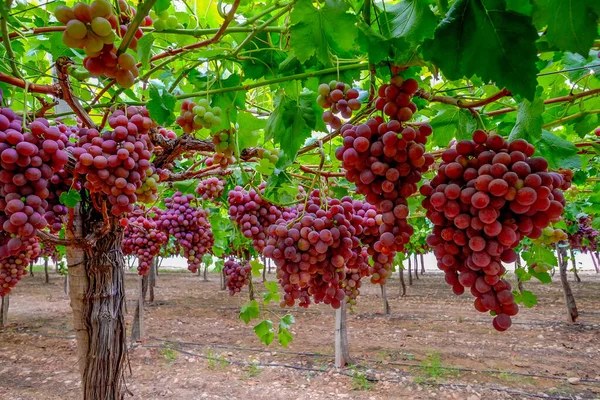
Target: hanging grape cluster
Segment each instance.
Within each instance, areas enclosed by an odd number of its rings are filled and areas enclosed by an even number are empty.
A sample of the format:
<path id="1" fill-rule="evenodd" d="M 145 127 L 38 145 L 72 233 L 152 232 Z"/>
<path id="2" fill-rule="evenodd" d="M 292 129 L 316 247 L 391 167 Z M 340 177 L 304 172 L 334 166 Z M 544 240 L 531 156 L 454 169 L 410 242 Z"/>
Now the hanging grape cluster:
<path id="1" fill-rule="evenodd" d="M 142 209 L 136 208 L 129 217 L 127 225 L 125 226 L 122 247 L 124 255 L 135 255 L 138 259 L 138 273 L 141 275 L 146 275 L 150 269 L 154 259 L 168 239 L 168 235 L 158 228 L 156 221 L 147 217 Z"/>
<path id="2" fill-rule="evenodd" d="M 79 174 L 85 175 L 86 179 L 84 187 L 92 193 L 102 193 L 106 195 L 111 206 L 112 214 L 118 216 L 124 213 L 133 211 L 134 204 L 138 201 L 136 193 L 143 185 L 151 169 L 150 159 L 152 155 L 153 146 L 147 133 L 153 125 L 152 120 L 147 116 L 147 109 L 130 106 L 125 112 L 117 110 L 108 119 L 109 125 L 115 130 L 100 132 L 95 129 L 81 129 L 79 133 L 79 139 L 72 152 L 77 162 L 74 170 Z M 147 189 L 155 192 L 155 188 Z"/>
<path id="3" fill-rule="evenodd" d="M 189 100 L 184 100 L 181 105 L 180 114 L 176 119 L 176 123 L 181 126 L 184 132 L 188 134 L 203 128 L 209 129 L 214 126 L 218 126 L 222 124 L 221 117 L 222 110 L 219 106 L 212 107 L 207 99 L 201 99 L 197 102 L 193 102 Z"/>
<path id="4" fill-rule="evenodd" d="M 199 195 L 202 200 L 209 200 L 213 201 L 219 198 L 223 193 L 225 183 L 223 180 L 216 177 L 212 177 L 200 181 L 196 187 L 195 192 Z"/>
<path id="5" fill-rule="evenodd" d="M 243 287 L 249 285 L 252 273 L 252 268 L 249 262 L 246 260 L 239 262 L 233 258 L 229 258 L 225 261 L 223 270 L 226 278 L 226 286 L 232 296 L 240 292 Z"/>
<path id="6" fill-rule="evenodd" d="M 568 235 L 569 244 L 574 249 L 580 250 L 583 253 L 594 252 L 598 250 L 598 243 L 600 232 L 592 227 L 592 217 L 588 215 L 585 215 L 578 218 L 576 222 L 570 221 L 566 222 L 570 225 L 577 224 L 577 230 L 573 233 Z"/>
<path id="7" fill-rule="evenodd" d="M 229 215 L 237 224 L 240 228 L 242 233 L 246 238 L 251 239 L 254 249 L 258 252 L 262 252 L 266 245 L 268 228 L 280 218 L 282 217 L 282 210 L 275 206 L 269 203 L 260 196 L 264 191 L 266 184 L 262 183 L 259 187 L 260 194 L 253 189 L 247 191 L 238 185 L 228 193 Z"/>
<path id="8" fill-rule="evenodd" d="M 158 227 L 170 236 L 174 237 L 177 245 L 183 249 L 184 256 L 187 260 L 188 268 L 191 272 L 196 272 L 202 263 L 202 257 L 206 254 L 210 252 L 214 243 L 214 239 L 208 219 L 208 213 L 199 206 L 195 207 L 190 203 L 194 198 L 192 194 L 185 195 L 180 192 L 176 192 L 172 198 L 165 198 L 166 210 L 161 210 L 157 208 L 153 209 L 156 214 L 155 219 Z"/>
<path id="9" fill-rule="evenodd" d="M 318 88 L 317 104 L 324 108 L 329 108 L 329 110 L 325 111 L 322 116 L 323 121 L 329 125 L 333 129 L 338 129 L 342 126 L 342 122 L 338 114 L 345 119 L 351 119 L 353 111 L 360 109 L 361 103 L 358 98 L 360 94 L 358 90 L 343 82 L 331 81 L 329 84 L 323 83 Z"/>
<path id="10" fill-rule="evenodd" d="M 566 189 L 569 185 L 560 174 L 547 171 L 548 163 L 543 157 L 532 157 L 535 150 L 532 145 L 521 139 L 509 143 L 500 136 L 479 130 L 474 132 L 473 139 L 460 141 L 442 154 L 442 162 L 436 175 L 429 184 L 421 186 L 421 193 L 426 197 L 422 203 L 427 212 L 427 218 L 435 225 L 426 242 L 432 246 L 440 269 L 446 273 L 446 280 L 456 294 L 462 294 L 467 286 L 475 298 L 475 308 L 482 312 L 490 311 L 494 314 L 493 327 L 501 332 L 511 326 L 511 316 L 517 315 L 518 307 L 514 301 L 509 283 L 502 279 L 505 269 L 501 262 L 514 262 L 517 257 L 514 249 L 525 236 L 534 239 L 541 237 L 544 228 L 561 217 L 565 203 L 561 189 Z"/>
<path id="11" fill-rule="evenodd" d="M 22 121 L 10 108 L 0 108 L 0 222 L 2 229 L 0 236 L 0 295 L 6 295 L 23 275 L 28 264 L 39 255 L 40 247 L 35 235 L 37 229 L 44 229 L 48 223 L 44 216 L 49 205 L 47 200 L 50 195 L 49 182 L 55 172 L 60 171 L 68 161 L 68 155 L 64 150 L 69 138 L 56 127 L 51 127 L 47 120 L 40 118 L 35 120 L 24 131 Z"/>

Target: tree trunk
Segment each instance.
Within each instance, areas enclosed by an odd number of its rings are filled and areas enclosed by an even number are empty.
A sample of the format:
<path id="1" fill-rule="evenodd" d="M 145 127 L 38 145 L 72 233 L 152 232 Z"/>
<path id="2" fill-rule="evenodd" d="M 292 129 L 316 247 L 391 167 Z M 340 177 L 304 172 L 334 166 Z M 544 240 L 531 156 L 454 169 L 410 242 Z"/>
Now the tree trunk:
<path id="1" fill-rule="evenodd" d="M 223 268 L 220 273 L 220 284 L 221 284 L 220 288 L 221 290 L 225 290 L 226 288 L 226 281 L 225 272 Z"/>
<path id="2" fill-rule="evenodd" d="M 576 281 L 580 283 L 581 281 L 581 279 L 578 274 L 575 258 L 575 256 L 574 252 L 572 248 L 570 248 L 570 255 L 573 271 Z"/>
<path id="3" fill-rule="evenodd" d="M 0 329 L 4 328 L 8 323 L 9 300 L 9 294 L 4 295 L 6 296 L 1 297 L 0 314 Z"/>
<path id="4" fill-rule="evenodd" d="M 252 275 L 250 275 L 249 282 L 249 298 L 251 301 L 255 300 L 255 295 L 254 286 L 252 280 Z"/>
<path id="5" fill-rule="evenodd" d="M 391 309 L 389 304 L 387 296 L 386 285 L 384 284 L 382 285 L 380 285 L 383 304 L 383 311 L 385 315 L 389 315 L 391 313 Z"/>
<path id="6" fill-rule="evenodd" d="M 70 294 L 70 287 L 69 280 L 70 282 L 69 275 L 67 274 L 64 279 L 64 291 L 65 295 L 69 296 Z"/>
<path id="7" fill-rule="evenodd" d="M 30 261 L 29 268 L 29 274 L 32 276 L 30 277 L 34 277 L 33 264 L 33 260 L 31 263 Z"/>
<path id="8" fill-rule="evenodd" d="M 412 275 L 412 265 L 410 256 L 408 256 L 408 278 L 409 286 L 412 286 L 413 282 Z"/>
<path id="9" fill-rule="evenodd" d="M 272 273 L 271 268 L 271 259 L 269 259 L 271 258 L 267 259 L 268 265 L 268 274 L 271 274 Z"/>
<path id="10" fill-rule="evenodd" d="M 105 234 L 99 233 L 97 238 L 86 248 L 67 246 L 67 257 L 69 268 L 70 297 L 73 314 L 73 324 L 76 334 L 78 359 L 82 381 L 83 400 L 122 400 L 125 394 L 124 379 L 126 357 L 125 298 L 124 275 L 125 261 L 121 248 L 123 233 L 116 218 L 111 218 L 111 227 Z M 84 238 L 91 233 L 99 232 L 103 228 L 102 216 L 93 210 L 80 209 L 75 207 L 72 227 L 66 229 L 67 239 L 71 240 Z"/>
<path id="11" fill-rule="evenodd" d="M 144 276 L 139 276 L 138 283 L 138 299 L 132 325 L 131 343 L 135 343 L 144 337 L 145 330 L 144 327 L 144 301 L 147 293 L 148 287 L 148 275 Z"/>
<path id="12" fill-rule="evenodd" d="M 208 265 L 209 264 L 205 263 L 203 273 L 203 280 L 204 282 L 208 282 L 208 278 L 207 274 L 208 269 Z"/>
<path id="13" fill-rule="evenodd" d="M 154 288 L 156 284 L 156 279 L 157 261 L 156 257 L 155 257 L 152 262 L 150 271 L 148 284 L 149 292 L 149 301 L 150 303 L 154 302 Z"/>
<path id="14" fill-rule="evenodd" d="M 418 274 L 419 267 L 418 262 L 418 257 L 416 253 L 415 253 L 413 258 L 414 262 L 414 271 L 415 277 L 417 280 L 419 279 Z"/>
<path id="15" fill-rule="evenodd" d="M 263 257 L 263 264 L 262 279 L 263 284 L 266 280 L 267 261 L 266 257 Z"/>
<path id="16" fill-rule="evenodd" d="M 349 353 L 349 348 L 348 344 L 346 320 L 347 315 L 346 310 L 346 303 L 342 302 L 340 308 L 336 310 L 335 343 L 335 368 L 342 368 L 347 364 L 352 362 Z"/>
<path id="17" fill-rule="evenodd" d="M 401 286 L 401 295 L 402 297 L 406 296 L 406 286 L 404 278 L 404 269 L 401 267 L 399 267 L 399 279 Z"/>
<path id="18" fill-rule="evenodd" d="M 567 277 L 567 260 L 565 259 L 566 255 L 566 248 L 563 247 L 557 242 L 556 247 L 558 255 L 559 268 L 560 278 L 563 289 L 567 310 L 567 319 L 569 323 L 574 323 L 578 317 L 578 313 L 577 308 L 573 294 L 569 283 Z"/>
<path id="19" fill-rule="evenodd" d="M 421 275 L 424 275 L 425 273 L 424 256 L 422 252 L 419 256 L 420 256 L 421 270 Z"/>
<path id="20" fill-rule="evenodd" d="M 47 284 L 49 284 L 49 280 L 48 263 L 48 259 L 46 256 L 44 259 L 44 264 L 45 282 Z"/>

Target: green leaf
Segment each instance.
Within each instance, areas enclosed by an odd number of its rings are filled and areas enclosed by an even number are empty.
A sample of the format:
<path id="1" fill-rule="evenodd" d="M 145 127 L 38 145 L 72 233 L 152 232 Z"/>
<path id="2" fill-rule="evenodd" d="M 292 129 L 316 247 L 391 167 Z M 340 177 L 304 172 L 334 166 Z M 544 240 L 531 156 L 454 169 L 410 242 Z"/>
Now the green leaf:
<path id="1" fill-rule="evenodd" d="M 319 111 L 316 101 L 316 93 L 305 91 L 300 94 L 298 100 L 288 97 L 284 92 L 280 92 L 274 101 L 275 107 L 268 120 L 265 130 L 265 140 L 273 139 L 290 158 L 294 159 L 297 152 L 304 143 L 307 138 L 311 136 L 312 132 L 317 126 Z"/>
<path id="2" fill-rule="evenodd" d="M 146 105 L 151 118 L 155 120 L 160 125 L 167 126 L 171 124 L 175 121 L 174 109 L 176 101 L 175 97 L 169 93 L 164 89 L 159 90 L 156 86 L 152 85 L 149 92 L 150 98 Z"/>
<path id="3" fill-rule="evenodd" d="M 74 207 L 81 201 L 81 197 L 78 191 L 73 189 L 69 189 L 69 191 L 61 193 L 59 197 L 59 199 L 60 203 L 70 208 Z"/>
<path id="4" fill-rule="evenodd" d="M 551 275 L 547 272 L 537 272 L 532 269 L 531 268 L 530 273 L 530 274 L 541 282 L 544 283 L 551 283 L 552 279 Z"/>
<path id="5" fill-rule="evenodd" d="M 537 50 L 535 45 L 538 35 L 531 22 L 531 18 L 513 11 L 507 11 L 505 0 L 457 0 L 449 11 L 445 18 L 438 26 L 433 40 L 427 40 L 424 44 L 423 51 L 424 57 L 439 66 L 447 78 L 454 79 L 476 75 L 485 80 L 495 81 L 499 87 L 506 87 L 514 94 L 533 100 L 536 86 L 536 72 Z"/>
<path id="6" fill-rule="evenodd" d="M 153 8 L 157 14 L 163 11 L 168 10 L 171 4 L 171 1 L 169 0 L 157 0 L 153 7 Z"/>
<path id="7" fill-rule="evenodd" d="M 522 267 L 519 267 L 515 269 L 515 273 L 517 276 L 519 281 L 525 282 L 530 280 L 531 278 L 531 274 L 528 273 L 526 269 Z"/>
<path id="8" fill-rule="evenodd" d="M 507 0 L 507 11 L 513 11 L 526 15 L 531 15 L 532 11 L 532 5 L 529 0 Z"/>
<path id="9" fill-rule="evenodd" d="M 253 300 L 249 302 L 242 305 L 239 315 L 239 319 L 243 321 L 247 324 L 250 320 L 254 318 L 258 318 L 260 314 L 259 306 L 256 300 Z"/>
<path id="10" fill-rule="evenodd" d="M 396 4 L 386 6 L 387 13 L 391 16 L 390 21 L 392 37 L 401 38 L 414 44 L 420 44 L 426 38 L 433 38 L 436 25 L 437 25 L 437 19 L 430 8 L 427 0 L 405 0 Z"/>
<path id="11" fill-rule="evenodd" d="M 523 290 L 520 294 L 518 291 L 513 291 L 513 294 L 515 294 L 515 301 L 524 305 L 528 308 L 531 308 L 539 303 L 536 295 L 530 291 L 526 290 Z"/>
<path id="12" fill-rule="evenodd" d="M 260 131 L 265 128 L 267 121 L 265 118 L 259 118 L 248 112 L 242 112 L 237 115 L 238 133 L 238 146 L 240 150 L 250 147 L 254 147 L 258 145 L 260 136 Z"/>
<path id="13" fill-rule="evenodd" d="M 278 341 L 281 346 L 286 347 L 293 341 L 293 337 L 290 332 L 286 329 L 282 329 L 280 328 L 278 332 Z"/>
<path id="14" fill-rule="evenodd" d="M 536 26 L 540 29 L 547 27 L 544 36 L 550 44 L 563 51 L 571 51 L 586 55 L 592 46 L 595 38 L 598 36 L 598 23 L 600 12 L 600 3 L 596 0 L 534 0 L 533 11 L 533 15 Z"/>
<path id="15" fill-rule="evenodd" d="M 524 139 L 531 143 L 541 138 L 542 132 L 543 119 L 542 114 L 545 108 L 542 98 L 535 98 L 533 102 L 523 99 L 518 105 L 517 119 L 508 139 L 510 141 L 518 139 Z"/>
<path id="16" fill-rule="evenodd" d="M 272 342 L 274 338 L 273 325 L 272 321 L 268 320 L 264 320 L 256 325 L 253 329 L 256 335 L 262 343 L 264 343 L 268 346 Z"/>
<path id="17" fill-rule="evenodd" d="M 347 13 L 349 6 L 343 0 L 326 0 L 324 5 L 318 9 L 313 6 L 312 0 L 298 0 L 294 6 L 290 16 L 290 48 L 301 63 L 305 63 L 314 55 L 322 64 L 331 65 L 330 53 L 346 52 L 352 48 L 357 37 L 357 31 L 353 28 L 357 21 L 357 16 Z"/>
<path id="18" fill-rule="evenodd" d="M 137 53 L 140 61 L 145 69 L 148 66 L 151 54 L 152 46 L 155 40 L 154 36 L 150 33 L 151 34 L 146 34 L 139 39 L 137 45 Z"/>
<path id="19" fill-rule="evenodd" d="M 577 147 L 570 141 L 561 138 L 545 130 L 543 130 L 541 138 L 535 143 L 536 150 L 536 154 L 547 158 L 550 169 L 567 168 L 581 168 L 581 160 L 577 153 L 578 151 Z"/>
<path id="20" fill-rule="evenodd" d="M 277 282 L 271 281 L 265 281 L 264 284 L 267 290 L 272 293 L 278 293 L 278 287 Z"/>
<path id="21" fill-rule="evenodd" d="M 433 129 L 434 133 L 431 137 L 432 144 L 441 147 L 446 147 L 450 141 L 454 138 L 458 140 L 468 139 L 477 128 L 477 122 L 467 110 L 452 107 L 443 109 L 434 117 L 430 120 L 430 124 Z"/>
<path id="22" fill-rule="evenodd" d="M 280 329 L 288 329 L 292 326 L 291 325 L 295 323 L 295 321 L 294 317 L 290 314 L 286 314 L 285 316 L 280 319 L 279 326 Z"/>
<path id="23" fill-rule="evenodd" d="M 255 276 L 261 276 L 261 272 L 264 267 L 263 264 L 258 261 L 255 260 L 249 261 L 252 268 L 252 275 Z"/>
<path id="24" fill-rule="evenodd" d="M 275 165 L 270 162 L 269 160 L 265 159 L 261 159 L 255 168 L 258 173 L 268 176 L 272 175 L 275 169 Z"/>

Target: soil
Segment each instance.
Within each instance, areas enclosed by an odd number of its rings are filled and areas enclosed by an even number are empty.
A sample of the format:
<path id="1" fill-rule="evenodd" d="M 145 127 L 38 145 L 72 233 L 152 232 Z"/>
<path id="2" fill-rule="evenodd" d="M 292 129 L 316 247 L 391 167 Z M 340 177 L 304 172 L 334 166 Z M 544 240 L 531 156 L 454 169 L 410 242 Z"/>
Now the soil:
<path id="1" fill-rule="evenodd" d="M 275 342 L 268 347 L 259 342 L 252 329 L 256 322 L 247 325 L 238 319 L 240 306 L 247 301 L 248 289 L 233 297 L 221 290 L 218 275 L 211 274 L 207 283 L 196 275 L 172 272 L 159 274 L 155 302 L 147 305 L 144 313 L 145 339 L 132 345 L 129 352 L 131 372 L 127 377 L 127 387 L 134 399 L 417 399 L 600 399 L 600 275 L 584 272 L 581 283 L 571 282 L 580 313 L 578 324 L 566 324 L 566 312 L 559 281 L 546 285 L 527 282 L 524 286 L 538 295 L 539 305 L 531 309 L 521 309 L 509 331 L 499 333 L 492 328 L 491 317 L 473 309 L 471 295 L 455 296 L 439 274 L 429 273 L 414 280 L 405 297 L 399 297 L 399 279 L 390 279 L 387 290 L 392 313 L 384 316 L 379 287 L 366 283 L 356 307 L 348 314 L 349 342 L 354 365 L 341 371 L 333 368 L 334 310 L 325 305 L 284 310 L 273 304 L 261 313 L 278 324 L 278 318 L 290 311 L 296 322 L 291 329 L 294 339 L 286 350 Z M 79 377 L 68 297 L 63 293 L 63 279 L 53 273 L 50 284 L 43 284 L 43 274 L 23 278 L 10 298 L 9 324 L 0 334 L 0 399 L 11 400 L 79 399 Z M 127 273 L 128 323 L 133 319 L 138 276 Z M 264 287 L 257 276 L 254 285 L 258 293 Z"/>

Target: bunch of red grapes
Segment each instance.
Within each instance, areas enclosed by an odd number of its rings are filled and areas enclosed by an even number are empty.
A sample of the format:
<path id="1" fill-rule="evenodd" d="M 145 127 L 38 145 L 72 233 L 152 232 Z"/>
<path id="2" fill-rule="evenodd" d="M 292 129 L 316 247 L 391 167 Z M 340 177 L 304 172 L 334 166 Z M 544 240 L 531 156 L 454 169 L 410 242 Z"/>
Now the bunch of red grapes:
<path id="1" fill-rule="evenodd" d="M 410 120 L 417 109 L 416 104 L 412 102 L 412 98 L 418 89 L 418 82 L 414 79 L 410 78 L 405 80 L 401 75 L 395 75 L 391 80 L 390 84 L 386 84 L 381 86 L 378 91 L 379 96 L 375 102 L 375 106 L 391 119 L 403 122 Z"/>
<path id="2" fill-rule="evenodd" d="M 168 235 L 158 228 L 157 223 L 152 219 L 145 216 L 143 210 L 136 208 L 133 213 L 129 216 L 127 225 L 125 226 L 122 247 L 123 253 L 127 255 L 135 255 L 138 259 L 138 273 L 141 275 L 146 275 L 150 269 L 154 259 L 168 239 Z"/>
<path id="3" fill-rule="evenodd" d="M 422 124 L 418 128 L 404 127 L 396 120 L 385 123 L 381 117 L 376 117 L 363 124 L 353 126 L 348 124 L 342 127 L 343 145 L 336 150 L 336 158 L 342 161 L 342 165 L 346 172 L 346 178 L 351 182 L 355 183 L 357 192 L 366 196 L 366 201 L 376 207 L 377 212 L 381 214 L 379 226 L 379 236 L 372 248 L 377 254 L 371 280 L 376 283 L 383 283 L 390 274 L 394 253 L 402 250 L 409 241 L 414 229 L 407 222 L 408 211 L 407 198 L 416 192 L 421 176 L 434 161 L 433 157 L 425 152 L 425 144 L 432 131 L 430 125 Z"/>
<path id="4" fill-rule="evenodd" d="M 147 133 L 153 124 L 151 119 L 143 114 L 148 113 L 144 108 L 128 107 L 126 113 L 120 110 L 116 111 L 108 120 L 110 126 L 115 130 L 100 132 L 95 129 L 81 129 L 79 133 L 79 139 L 72 152 L 77 162 L 75 168 L 76 172 L 86 176 L 84 187 L 92 193 L 102 193 L 108 196 L 112 214 L 118 216 L 124 213 L 133 211 L 134 204 L 138 201 L 136 191 L 143 185 L 151 166 L 150 159 L 152 155 L 153 146 Z"/>
<path id="5" fill-rule="evenodd" d="M 592 227 L 592 217 L 588 215 L 581 216 L 576 222 L 567 221 L 568 225 L 577 224 L 577 231 L 571 234 L 568 234 L 568 238 L 571 248 L 579 250 L 583 253 L 598 251 L 598 241 L 600 234 L 600 232 Z"/>
<path id="6" fill-rule="evenodd" d="M 34 121 L 29 125 L 27 130 L 23 130 L 22 120 L 9 108 L 0 108 L 0 224 L 2 224 L 2 234 L 0 240 L 0 294 L 5 295 L 20 279 L 28 263 L 39 255 L 40 248 L 35 234 L 37 229 L 43 229 L 48 225 L 44 215 L 49 205 L 47 200 L 50 196 L 49 181 L 55 172 L 63 168 L 69 159 L 64 149 L 68 138 L 56 127 L 51 127 L 47 120 L 41 118 Z"/>
<path id="7" fill-rule="evenodd" d="M 332 129 L 339 129 L 342 125 L 341 119 L 335 114 L 340 114 L 342 118 L 348 119 L 352 117 L 352 112 L 360 109 L 361 103 L 358 98 L 360 94 L 358 90 L 342 82 L 332 81 L 329 84 L 323 83 L 318 88 L 317 104 L 322 107 L 331 109 L 324 112 L 322 118 L 324 122 L 330 125 Z"/>
<path id="8" fill-rule="evenodd" d="M 469 287 L 475 299 L 475 308 L 482 312 L 490 311 L 494 316 L 493 327 L 501 332 L 511 327 L 511 316 L 517 315 L 518 307 L 514 301 L 509 283 L 502 279 L 505 269 L 501 262 L 515 262 L 517 255 L 514 249 L 525 236 L 534 239 L 541 236 L 544 228 L 561 217 L 565 203 L 561 189 L 566 189 L 569 185 L 560 174 L 547 172 L 548 164 L 543 157 L 532 157 L 535 150 L 532 145 L 521 139 L 508 143 L 501 136 L 478 130 L 473 133 L 473 140 L 462 140 L 442 154 L 442 164 L 430 183 L 421 187 L 421 193 L 426 197 L 422 203 L 427 212 L 427 217 L 435 225 L 426 242 L 433 247 L 439 268 L 446 273 L 446 281 L 456 294 L 462 294 L 465 287 Z"/>
<path id="9" fill-rule="evenodd" d="M 214 243 L 214 239 L 208 219 L 208 213 L 200 207 L 193 206 L 191 202 L 194 198 L 192 194 L 185 195 L 180 192 L 176 192 L 172 198 L 165 198 L 166 210 L 153 209 L 156 213 L 154 219 L 157 223 L 157 227 L 170 236 L 174 237 L 177 245 L 183 248 L 184 256 L 187 260 L 188 268 L 191 272 L 196 272 L 202 263 L 202 257 L 209 252 L 210 252 Z"/>
<path id="10" fill-rule="evenodd" d="M 311 298 L 317 303 L 324 302 L 337 310 L 346 299 L 347 273 L 346 267 L 360 269 L 356 264 L 365 262 L 361 245 L 356 234 L 361 220 L 353 218 L 352 204 L 345 208 L 339 199 L 327 199 L 324 205 L 319 192 L 315 190 L 310 194 L 305 203 L 300 203 L 287 218 L 282 218 L 268 228 L 269 238 L 263 252 L 265 256 L 273 259 L 277 267 L 278 279 L 285 292 L 281 306 L 293 306 L 297 300 L 300 306 L 308 307 Z"/>
<path id="11" fill-rule="evenodd" d="M 207 179 L 201 180 L 196 187 L 195 192 L 204 200 L 214 200 L 219 198 L 223 193 L 225 183 L 223 180 L 216 177 L 212 177 Z"/>
<path id="12" fill-rule="evenodd" d="M 246 260 L 239 262 L 229 257 L 224 264 L 224 272 L 226 279 L 226 283 L 230 296 L 240 292 L 243 287 L 249 285 L 251 277 L 252 269 L 250 263 Z"/>
<path id="13" fill-rule="evenodd" d="M 228 193 L 229 215 L 237 224 L 240 228 L 242 233 L 246 238 L 251 239 L 254 249 L 258 252 L 262 252 L 266 245 L 268 228 L 280 218 L 282 217 L 282 210 L 263 199 L 260 194 L 253 189 L 246 191 L 241 186 L 237 186 Z M 258 188 L 261 193 L 264 193 L 265 183 L 262 183 Z"/>

